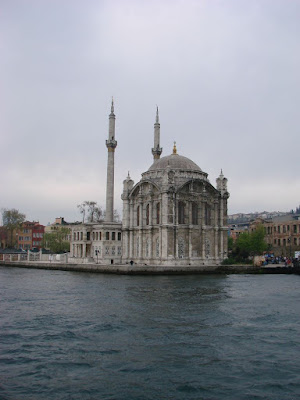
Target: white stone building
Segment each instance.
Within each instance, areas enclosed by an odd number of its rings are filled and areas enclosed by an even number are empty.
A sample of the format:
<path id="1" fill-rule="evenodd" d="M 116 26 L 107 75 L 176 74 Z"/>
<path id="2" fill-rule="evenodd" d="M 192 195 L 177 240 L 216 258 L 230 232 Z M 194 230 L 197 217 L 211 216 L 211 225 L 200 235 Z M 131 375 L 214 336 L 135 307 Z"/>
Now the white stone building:
<path id="1" fill-rule="evenodd" d="M 104 223 L 81 224 L 73 228 L 71 248 L 71 256 L 82 261 L 93 260 L 103 264 L 114 263 L 126 264 L 132 262 L 139 264 L 174 266 L 189 266 L 218 265 L 227 255 L 227 200 L 229 196 L 227 189 L 227 181 L 222 172 L 216 181 L 217 187 L 213 187 L 209 181 L 207 173 L 203 172 L 198 165 L 191 160 L 178 154 L 175 142 L 172 154 L 161 158 L 159 115 L 157 110 L 154 131 L 153 163 L 147 171 L 143 173 L 140 181 L 135 186 L 129 175 L 123 183 L 123 217 L 122 224 L 113 222 L 114 176 L 114 152 L 117 145 L 115 138 L 115 117 L 112 103 L 112 109 L 109 118 L 109 137 L 106 143 L 108 151 L 106 208 L 106 219 Z"/>

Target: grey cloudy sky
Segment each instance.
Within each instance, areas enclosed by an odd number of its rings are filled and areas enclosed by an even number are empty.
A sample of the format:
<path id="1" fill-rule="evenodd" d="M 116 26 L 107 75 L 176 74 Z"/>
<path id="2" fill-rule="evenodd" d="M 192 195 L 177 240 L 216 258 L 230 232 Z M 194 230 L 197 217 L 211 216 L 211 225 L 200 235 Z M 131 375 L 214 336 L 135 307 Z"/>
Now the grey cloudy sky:
<path id="1" fill-rule="evenodd" d="M 288 211 L 300 203 L 299 157 L 300 51 L 300 0 L 164 0 L 157 1 L 127 0 L 0 0 L 0 130 L 1 134 L 0 151 L 0 207 L 16 208 L 25 213 L 28 219 L 46 224 L 61 216 L 70 221 L 80 219 L 76 205 L 85 200 L 95 200 L 105 208 L 105 188 L 107 154 L 106 143 L 111 97 L 115 99 L 117 149 L 115 156 L 115 205 L 120 211 L 122 184 L 128 170 L 136 183 L 152 163 L 153 127 L 157 104 L 160 112 L 162 156 L 172 153 L 173 140 L 177 142 L 178 153 L 192 159 L 207 173 L 213 185 L 222 167 L 230 190 L 229 213 L 274 210 Z"/>

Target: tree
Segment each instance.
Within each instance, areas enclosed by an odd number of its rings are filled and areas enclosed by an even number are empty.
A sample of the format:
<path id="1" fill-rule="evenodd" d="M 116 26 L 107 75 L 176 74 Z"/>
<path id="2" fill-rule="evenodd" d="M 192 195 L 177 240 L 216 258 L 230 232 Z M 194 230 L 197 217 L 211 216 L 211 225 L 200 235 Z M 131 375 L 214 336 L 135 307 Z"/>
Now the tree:
<path id="1" fill-rule="evenodd" d="M 9 245 L 12 246 L 15 244 L 14 235 L 15 230 L 21 227 L 26 218 L 25 214 L 19 212 L 19 210 L 15 209 L 2 209 L 2 216 L 3 226 L 5 227 L 9 234 Z"/>
<path id="2" fill-rule="evenodd" d="M 42 242 L 42 246 L 47 249 L 54 253 L 69 252 L 70 250 L 70 242 L 68 238 L 70 234 L 70 229 L 65 227 L 61 227 L 54 230 L 56 231 L 46 233 L 44 234 Z"/>
<path id="3" fill-rule="evenodd" d="M 84 201 L 83 203 L 82 203 L 78 205 L 77 204 L 77 209 L 78 207 L 79 211 L 82 215 L 82 223 L 84 223 L 85 219 L 86 205 Z"/>
<path id="4" fill-rule="evenodd" d="M 84 201 L 84 202 L 78 205 L 79 210 L 83 217 L 82 223 L 86 222 L 85 221 L 85 217 L 87 216 L 87 222 L 98 222 L 103 220 L 104 214 L 102 208 L 94 201 Z"/>
<path id="5" fill-rule="evenodd" d="M 249 258 L 249 256 L 260 255 L 268 249 L 268 244 L 264 241 L 265 233 L 263 225 L 258 225 L 254 231 L 250 233 L 246 232 L 240 234 L 233 246 L 232 256 L 236 261 L 240 261 L 245 260 Z"/>
<path id="6" fill-rule="evenodd" d="M 264 239 L 265 235 L 265 231 L 263 226 L 262 225 L 258 225 L 256 229 L 250 234 L 250 247 L 252 255 L 260 255 L 265 251 L 268 249 L 268 245 L 265 241 Z"/>

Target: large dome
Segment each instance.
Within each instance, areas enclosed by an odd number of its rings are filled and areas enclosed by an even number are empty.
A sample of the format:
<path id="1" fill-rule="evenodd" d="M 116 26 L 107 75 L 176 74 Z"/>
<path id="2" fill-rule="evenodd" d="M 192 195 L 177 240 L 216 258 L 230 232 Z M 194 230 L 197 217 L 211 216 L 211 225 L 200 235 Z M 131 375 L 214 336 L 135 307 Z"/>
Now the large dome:
<path id="1" fill-rule="evenodd" d="M 168 169 L 166 168 L 181 170 L 185 170 L 202 172 L 201 168 L 191 160 L 189 158 L 172 153 L 171 155 L 163 157 L 157 160 L 152 164 L 148 170 L 148 171 L 163 170 Z"/>

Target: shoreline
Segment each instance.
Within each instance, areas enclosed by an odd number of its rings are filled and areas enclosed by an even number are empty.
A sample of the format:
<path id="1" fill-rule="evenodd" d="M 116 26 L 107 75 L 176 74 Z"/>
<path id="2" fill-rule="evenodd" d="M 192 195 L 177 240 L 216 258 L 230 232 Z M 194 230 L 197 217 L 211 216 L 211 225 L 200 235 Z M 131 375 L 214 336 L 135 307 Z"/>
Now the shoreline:
<path id="1" fill-rule="evenodd" d="M 178 275 L 207 274 L 290 274 L 299 273 L 299 271 L 293 267 L 281 266 L 272 267 L 274 266 L 255 267 L 252 265 L 204 266 L 190 266 L 186 267 L 178 266 L 168 266 L 140 265 L 136 264 L 132 265 L 121 265 L 84 264 L 67 264 L 48 262 L 26 262 L 0 261 L 0 267 L 12 267 L 34 269 L 54 270 L 76 272 L 99 273 L 109 274 L 130 275 Z"/>

